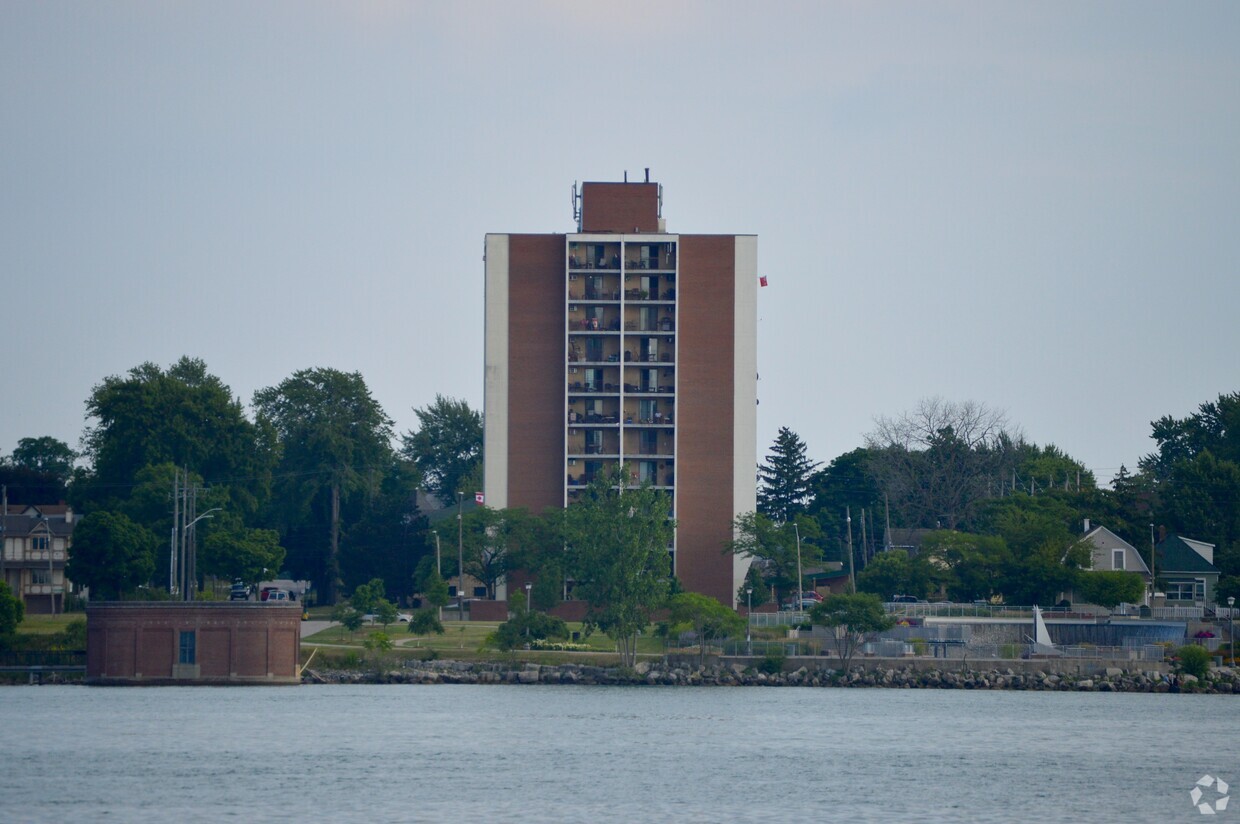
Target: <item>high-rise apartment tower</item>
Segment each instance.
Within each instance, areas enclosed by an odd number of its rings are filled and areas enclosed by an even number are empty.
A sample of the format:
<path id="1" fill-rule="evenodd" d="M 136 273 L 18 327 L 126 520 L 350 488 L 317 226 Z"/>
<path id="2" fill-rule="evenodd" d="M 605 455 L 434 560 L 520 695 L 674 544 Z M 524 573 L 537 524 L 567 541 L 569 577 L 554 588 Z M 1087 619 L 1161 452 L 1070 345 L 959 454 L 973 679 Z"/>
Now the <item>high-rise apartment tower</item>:
<path id="1" fill-rule="evenodd" d="M 586 183 L 574 188 L 575 234 L 490 234 L 486 236 L 485 493 L 489 507 L 524 507 L 537 514 L 550 506 L 569 506 L 594 475 L 622 461 L 635 483 L 649 481 L 671 495 L 677 527 L 672 553 L 673 569 L 684 587 L 732 605 L 748 562 L 723 554 L 735 515 L 755 509 L 756 425 L 756 237 L 752 235 L 680 235 L 667 233 L 662 216 L 662 188 L 656 183 Z"/>

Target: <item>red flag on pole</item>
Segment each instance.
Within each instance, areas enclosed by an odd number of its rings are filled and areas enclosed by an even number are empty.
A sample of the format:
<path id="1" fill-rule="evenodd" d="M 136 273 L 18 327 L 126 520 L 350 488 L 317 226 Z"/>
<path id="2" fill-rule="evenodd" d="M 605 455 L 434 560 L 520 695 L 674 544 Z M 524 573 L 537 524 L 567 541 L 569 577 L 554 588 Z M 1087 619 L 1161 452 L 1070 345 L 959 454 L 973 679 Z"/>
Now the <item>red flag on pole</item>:
<path id="1" fill-rule="evenodd" d="M 760 287 L 764 287 L 768 286 L 768 278 L 765 276 L 760 276 Z"/>
<path id="2" fill-rule="evenodd" d="M 484 504 L 484 492 L 475 492 L 475 502 L 478 504 Z"/>

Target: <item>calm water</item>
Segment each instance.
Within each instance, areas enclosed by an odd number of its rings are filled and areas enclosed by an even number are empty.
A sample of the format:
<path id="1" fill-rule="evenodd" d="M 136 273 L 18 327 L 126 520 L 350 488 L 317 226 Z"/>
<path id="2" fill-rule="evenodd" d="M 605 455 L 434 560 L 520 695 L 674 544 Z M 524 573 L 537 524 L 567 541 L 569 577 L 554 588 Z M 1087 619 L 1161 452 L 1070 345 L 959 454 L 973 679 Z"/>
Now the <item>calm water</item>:
<path id="1" fill-rule="evenodd" d="M 1240 785 L 1240 700 L 1223 696 L 790 689 L 443 686 L 304 686 L 292 688 L 145 688 L 21 687 L 0 689 L 0 821 L 29 822 L 341 821 L 635 821 L 1200 821 L 1188 792 L 1204 772 Z M 1240 820 L 1239 797 L 1234 807 L 1206 821 Z"/>

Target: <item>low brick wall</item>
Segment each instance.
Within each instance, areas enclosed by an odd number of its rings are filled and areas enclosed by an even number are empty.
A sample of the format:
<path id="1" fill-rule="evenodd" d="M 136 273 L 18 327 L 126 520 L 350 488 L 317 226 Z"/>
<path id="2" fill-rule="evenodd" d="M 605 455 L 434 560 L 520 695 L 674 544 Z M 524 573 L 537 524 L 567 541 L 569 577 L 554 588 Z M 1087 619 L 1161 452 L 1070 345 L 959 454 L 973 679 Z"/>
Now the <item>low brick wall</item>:
<path id="1" fill-rule="evenodd" d="M 299 663 L 301 606 L 251 602 L 113 602 L 90 604 L 87 609 L 87 684 L 296 684 L 300 682 Z"/>
<path id="2" fill-rule="evenodd" d="M 507 601 L 474 600 L 468 602 L 470 621 L 492 621 L 503 622 L 508 620 L 509 607 Z"/>

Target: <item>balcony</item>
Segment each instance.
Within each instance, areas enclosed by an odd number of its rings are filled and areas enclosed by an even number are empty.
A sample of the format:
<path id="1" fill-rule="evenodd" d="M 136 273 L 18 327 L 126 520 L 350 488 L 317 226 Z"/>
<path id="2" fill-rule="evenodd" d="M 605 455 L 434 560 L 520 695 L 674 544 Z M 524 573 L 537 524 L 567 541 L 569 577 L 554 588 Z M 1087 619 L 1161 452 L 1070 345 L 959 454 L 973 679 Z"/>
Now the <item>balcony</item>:
<path id="1" fill-rule="evenodd" d="M 587 414 L 580 414 L 573 410 L 569 410 L 567 418 L 569 427 L 590 426 L 613 426 L 619 423 L 618 416 L 612 415 L 591 413 Z"/>
<path id="2" fill-rule="evenodd" d="M 618 332 L 621 328 L 621 324 L 618 318 L 607 319 L 591 318 L 583 318 L 579 319 L 569 318 L 569 330 L 575 332 Z"/>
<path id="3" fill-rule="evenodd" d="M 25 550 L 21 552 L 9 552 L 6 556 L 6 563 L 29 564 L 41 564 L 45 566 L 50 562 L 63 566 L 66 560 L 66 551 L 62 549 L 50 550 Z"/>

